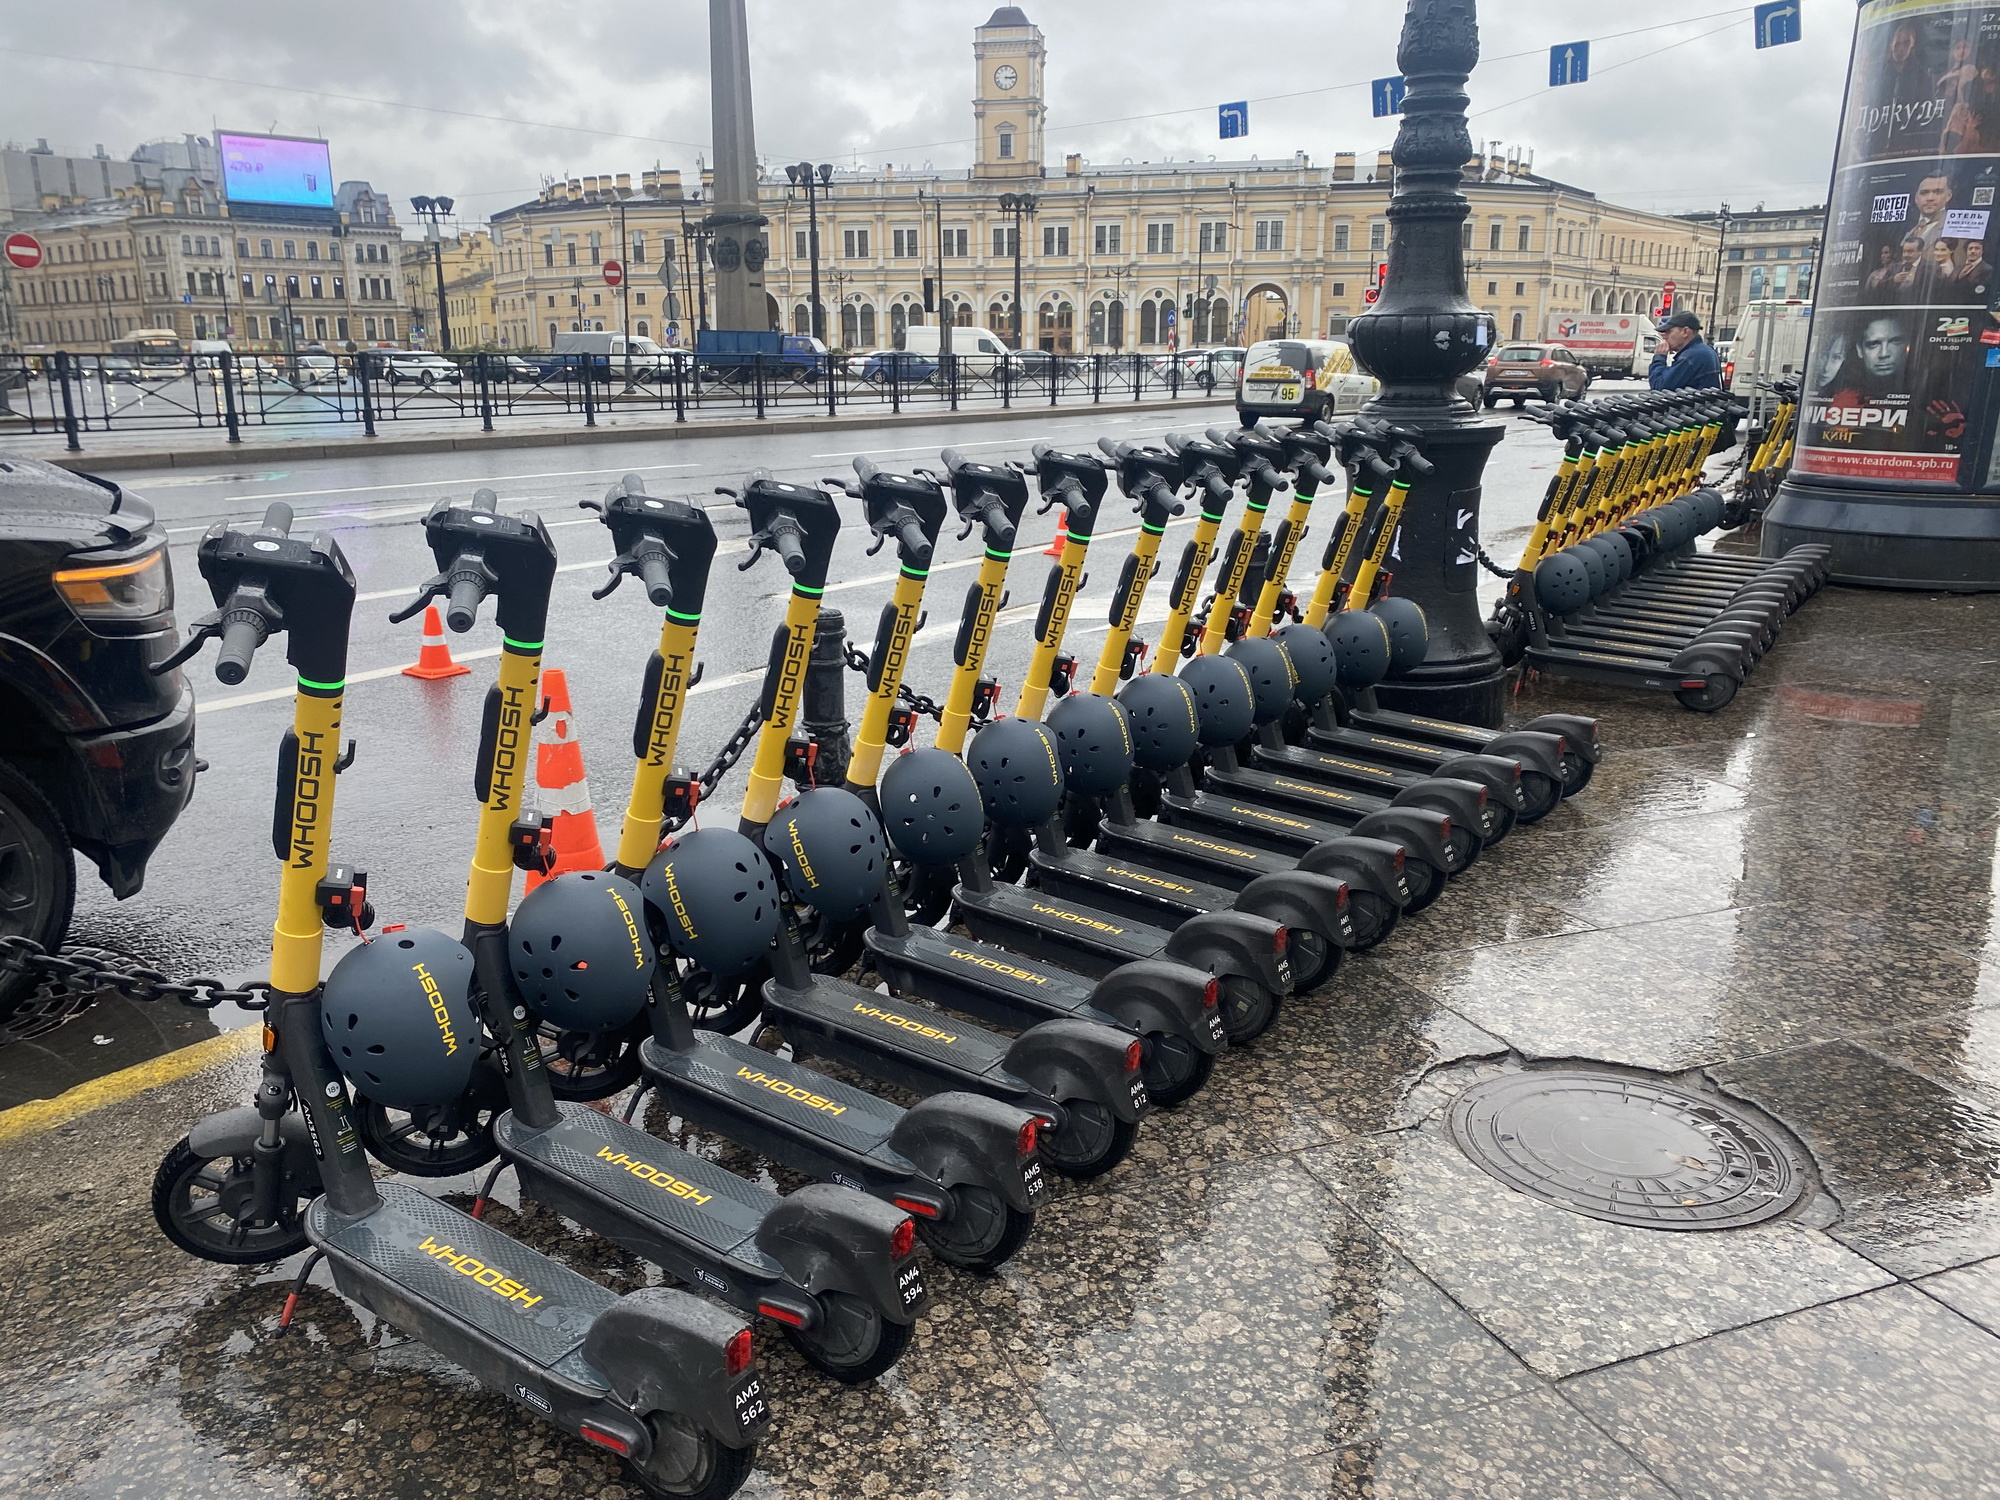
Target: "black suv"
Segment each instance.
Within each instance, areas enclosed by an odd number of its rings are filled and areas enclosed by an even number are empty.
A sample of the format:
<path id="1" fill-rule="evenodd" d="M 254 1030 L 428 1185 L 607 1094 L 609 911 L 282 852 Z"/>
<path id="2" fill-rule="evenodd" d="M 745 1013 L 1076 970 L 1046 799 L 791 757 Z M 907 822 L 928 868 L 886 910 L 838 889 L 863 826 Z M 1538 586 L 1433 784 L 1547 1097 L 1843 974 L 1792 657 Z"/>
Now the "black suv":
<path id="1" fill-rule="evenodd" d="M 195 777 L 193 696 L 178 670 L 155 677 L 147 668 L 177 647 L 173 586 L 165 537 L 150 507 L 107 480 L 72 473 L 39 461 L 0 455 L 0 724 L 0 935 L 25 935 L 53 950 L 65 938 L 75 895 L 74 848 L 92 859 L 113 895 L 123 900 L 140 890 L 147 861 L 192 794 Z M 26 975 L 0 976 L 0 1020 L 12 1013 L 32 982 Z"/>

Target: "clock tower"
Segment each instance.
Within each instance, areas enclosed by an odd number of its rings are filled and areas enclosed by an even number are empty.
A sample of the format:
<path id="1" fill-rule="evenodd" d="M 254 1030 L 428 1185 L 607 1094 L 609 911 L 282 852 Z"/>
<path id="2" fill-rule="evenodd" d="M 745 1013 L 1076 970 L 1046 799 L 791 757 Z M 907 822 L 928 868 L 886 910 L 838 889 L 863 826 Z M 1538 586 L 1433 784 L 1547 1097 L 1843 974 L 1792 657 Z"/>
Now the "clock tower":
<path id="1" fill-rule="evenodd" d="M 1018 6 L 1001 6 L 975 33 L 975 89 L 973 102 L 979 147 L 973 176 L 987 180 L 1032 179 L 1043 175 L 1044 87 L 1045 52 L 1042 35 Z"/>

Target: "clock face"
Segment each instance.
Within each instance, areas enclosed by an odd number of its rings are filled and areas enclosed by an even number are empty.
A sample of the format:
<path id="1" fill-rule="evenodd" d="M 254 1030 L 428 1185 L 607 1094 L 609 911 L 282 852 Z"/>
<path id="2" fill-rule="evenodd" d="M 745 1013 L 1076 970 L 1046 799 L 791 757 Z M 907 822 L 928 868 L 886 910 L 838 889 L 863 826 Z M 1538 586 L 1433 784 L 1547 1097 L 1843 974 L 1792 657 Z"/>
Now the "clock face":
<path id="1" fill-rule="evenodd" d="M 1010 65 L 1002 65 L 995 70 L 994 79 L 996 86 L 1003 91 L 1012 89 L 1016 82 L 1018 76 L 1015 68 Z"/>

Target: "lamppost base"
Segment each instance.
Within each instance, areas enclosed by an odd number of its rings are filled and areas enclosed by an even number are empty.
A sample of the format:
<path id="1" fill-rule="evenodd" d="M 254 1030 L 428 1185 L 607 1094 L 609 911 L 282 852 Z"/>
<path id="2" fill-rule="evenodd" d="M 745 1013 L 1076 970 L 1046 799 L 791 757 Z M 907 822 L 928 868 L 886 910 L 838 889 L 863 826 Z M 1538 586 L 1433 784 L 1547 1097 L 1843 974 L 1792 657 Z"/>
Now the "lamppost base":
<path id="1" fill-rule="evenodd" d="M 1508 672 L 1496 661 L 1490 666 L 1478 662 L 1419 667 L 1408 675 L 1376 686 L 1375 696 L 1383 708 L 1450 722 L 1497 728 L 1503 723 L 1507 694 Z"/>
<path id="2" fill-rule="evenodd" d="M 1830 546 L 1832 578 L 1835 582 L 1882 587 L 1963 592 L 2000 591 L 2000 499 L 1840 490 L 1788 479 L 1773 500 L 1762 524 L 1761 552 L 1773 558 L 1802 543 L 1822 543 Z"/>

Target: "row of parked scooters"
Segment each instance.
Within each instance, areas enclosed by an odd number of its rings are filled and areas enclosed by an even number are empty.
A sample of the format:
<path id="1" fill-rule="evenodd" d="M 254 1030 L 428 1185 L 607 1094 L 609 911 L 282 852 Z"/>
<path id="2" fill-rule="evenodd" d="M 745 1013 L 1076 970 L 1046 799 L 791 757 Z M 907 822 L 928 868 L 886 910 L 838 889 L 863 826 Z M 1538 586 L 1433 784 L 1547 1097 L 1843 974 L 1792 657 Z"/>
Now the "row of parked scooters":
<path id="1" fill-rule="evenodd" d="M 1551 427 L 1566 442 L 1563 458 L 1491 627 L 1510 666 L 1669 693 L 1690 710 L 1713 713 L 1728 704 L 1775 639 L 1786 618 L 1825 583 L 1831 551 L 1825 544 L 1799 544 L 1774 561 L 1697 552 L 1696 538 L 1760 514 L 1733 510 L 1718 491 L 1700 486 L 1703 465 L 1748 407 L 1716 391 L 1675 391 L 1558 404 L 1524 414 Z M 1751 476 L 1760 485 L 1773 457 L 1790 439 L 1773 425 L 1757 440 Z"/>
<path id="2" fill-rule="evenodd" d="M 1594 720 L 1554 714 L 1507 733 L 1381 709 L 1372 688 L 1425 656 L 1423 612 L 1382 592 L 1403 496 L 1428 465 L 1405 432 L 1361 424 L 1231 432 L 1075 453 L 1037 444 L 1032 467 L 944 458 L 940 473 L 855 463 L 854 481 L 803 487 L 755 473 L 734 496 L 751 523 L 749 559 L 776 552 L 792 582 L 755 717 L 710 770 L 750 758 L 739 823 L 687 827 L 708 779 L 676 768 L 716 536 L 707 510 L 622 480 L 596 507 L 617 549 L 604 594 L 635 577 L 660 619 L 640 690 L 631 791 L 613 864 L 545 881 L 510 911 L 517 872 L 547 868 L 548 822 L 523 801 L 556 547 L 536 515 L 501 513 L 491 492 L 435 506 L 423 524 L 438 570 L 411 609 L 442 596 L 451 629 L 465 632 L 491 597 L 503 648 L 473 768 L 479 822 L 461 934 L 374 925 L 363 875 L 329 859 L 354 577 L 331 537 L 295 538 L 283 504 L 253 528 L 220 523 L 201 540 L 198 563 L 216 602 L 179 657 L 221 637 L 220 679 L 241 682 L 255 649 L 281 631 L 298 678 L 293 725 L 281 744 L 273 847 L 282 865 L 261 1087 L 253 1104 L 201 1121 L 158 1170 L 154 1213 L 173 1242 L 213 1261 L 264 1264 L 309 1248 L 285 1315 L 322 1259 L 341 1292 L 447 1356 L 526 1411 L 623 1458 L 649 1493 L 720 1498 L 741 1483 L 769 1414 L 746 1319 L 766 1319 L 830 1377 L 862 1382 L 895 1364 L 928 1297 L 916 1248 L 976 1274 L 995 1271 L 1029 1239 L 1052 1172 L 1090 1178 L 1125 1159 L 1150 1113 L 1209 1087 L 1229 1049 L 1253 1044 L 1295 995 L 1333 982 L 1347 953 L 1379 944 L 1495 844 L 1585 786 L 1599 754 Z M 490 1176 L 469 1215 L 370 1167 L 384 1116 L 468 1131 L 483 1098 L 495 1106 L 479 1142 L 533 1199 L 662 1268 L 677 1286 L 615 1295 L 484 1221 Z M 900 564 L 865 664 L 867 693 L 842 786 L 817 786 L 800 700 L 846 499 Z M 1007 715 L 985 663 L 1024 510 L 1034 495 L 1068 522 L 1041 596 L 1026 681 Z M 985 549 L 960 617 L 944 698 L 929 700 L 904 680 L 941 531 L 954 515 Z M 1084 567 L 1115 485 L 1139 516 L 1093 670 L 1063 650 Z M 675 1116 L 814 1181 L 783 1196 L 632 1123 L 640 1095 L 657 1090 Z M 1340 467 L 1352 477 L 1309 595 L 1287 583 L 1311 508 Z M 1134 635 L 1170 527 L 1192 524 L 1153 642 Z M 621 1118 L 580 1101 L 625 1077 L 602 1060 L 630 1057 L 641 1086 Z M 362 936 L 319 984 L 326 929 Z M 759 1021 L 787 1045 L 768 1051 L 730 1034 Z M 907 1108 L 848 1080 L 857 1076 L 918 1097 Z M 912 748 L 924 714 L 938 719 L 932 746 Z"/>

